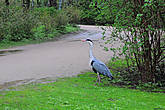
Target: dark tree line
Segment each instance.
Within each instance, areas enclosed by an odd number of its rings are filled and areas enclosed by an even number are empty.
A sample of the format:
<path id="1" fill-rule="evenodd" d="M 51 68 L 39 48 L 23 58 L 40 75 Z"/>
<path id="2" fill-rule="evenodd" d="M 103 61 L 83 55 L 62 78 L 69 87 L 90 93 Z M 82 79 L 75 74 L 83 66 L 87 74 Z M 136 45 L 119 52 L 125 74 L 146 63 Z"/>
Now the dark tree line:
<path id="1" fill-rule="evenodd" d="M 32 9 L 34 6 L 34 0 L 30 1 L 32 0 L 24 0 L 20 1 L 22 2 L 22 7 L 26 9 L 29 9 L 32 4 Z M 44 2 L 44 5 L 47 6 L 52 7 L 56 7 L 57 9 L 57 0 L 48 0 Z M 41 0 L 38 0 L 36 1 L 37 7 L 40 7 L 42 2 Z M 9 0 L 5 0 L 6 7 L 7 6 L 11 5 L 10 4 Z"/>

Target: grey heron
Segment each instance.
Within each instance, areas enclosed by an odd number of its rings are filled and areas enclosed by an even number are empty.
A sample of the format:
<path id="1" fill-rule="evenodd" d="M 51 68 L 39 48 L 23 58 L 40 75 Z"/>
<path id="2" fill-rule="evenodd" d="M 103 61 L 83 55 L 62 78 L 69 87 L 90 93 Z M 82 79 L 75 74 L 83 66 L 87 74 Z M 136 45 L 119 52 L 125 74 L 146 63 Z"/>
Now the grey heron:
<path id="1" fill-rule="evenodd" d="M 110 78 L 112 81 L 114 79 L 111 72 L 110 71 L 106 65 L 101 61 L 95 58 L 93 55 L 92 48 L 93 50 L 93 41 L 91 39 L 87 39 L 85 40 L 81 40 L 84 42 L 88 42 L 90 46 L 89 56 L 90 58 L 90 65 L 92 69 L 97 75 L 97 79 L 96 84 L 99 80 L 99 84 L 101 82 L 101 78 L 100 75 L 103 75 Z"/>

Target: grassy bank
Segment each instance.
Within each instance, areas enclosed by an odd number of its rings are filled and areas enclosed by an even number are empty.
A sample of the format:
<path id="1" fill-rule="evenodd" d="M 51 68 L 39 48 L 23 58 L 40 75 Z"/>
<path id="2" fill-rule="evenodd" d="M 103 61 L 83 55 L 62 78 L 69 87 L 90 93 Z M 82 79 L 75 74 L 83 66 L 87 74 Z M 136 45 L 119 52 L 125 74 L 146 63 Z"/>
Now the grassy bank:
<path id="1" fill-rule="evenodd" d="M 68 78 L 62 78 L 57 80 L 56 82 L 43 84 L 32 84 L 15 88 L 11 88 L 10 91 L 1 91 L 0 94 L 0 110 L 159 110 L 157 109 L 164 110 L 165 108 L 165 94 L 161 93 L 155 93 L 143 92 L 138 90 L 134 90 L 123 88 L 116 87 L 109 85 L 109 82 L 103 81 L 105 82 L 100 85 L 94 86 L 96 78 L 94 73 L 85 73 L 87 74 L 83 74 L 76 77 Z"/>
<path id="2" fill-rule="evenodd" d="M 50 40 L 54 39 L 64 34 L 65 34 L 78 31 L 80 29 L 77 27 L 73 27 L 72 25 L 68 25 L 64 27 L 66 28 L 62 30 L 64 31 L 58 30 L 54 30 L 57 32 L 51 33 L 53 34 L 49 37 L 46 37 L 42 39 L 35 39 L 37 40 L 31 39 L 25 39 L 21 41 L 13 42 L 15 41 L 8 41 L 0 42 L 0 49 L 4 49 L 13 47 L 18 46 L 20 46 L 28 44 L 34 44 L 39 43 Z"/>
<path id="3" fill-rule="evenodd" d="M 63 34 L 75 31 L 77 30 L 76 23 L 76 22 L 79 18 L 79 11 L 74 8 L 67 8 L 60 10 L 55 9 L 57 8 L 51 7 L 36 7 L 31 10 L 26 10 L 18 4 L 11 4 L 10 6 L 6 7 L 4 3 L 0 3 L 0 48 L 7 48 L 13 46 L 17 46 L 31 43 L 41 42 L 46 40 L 55 39 L 53 38 L 61 35 L 59 34 Z"/>

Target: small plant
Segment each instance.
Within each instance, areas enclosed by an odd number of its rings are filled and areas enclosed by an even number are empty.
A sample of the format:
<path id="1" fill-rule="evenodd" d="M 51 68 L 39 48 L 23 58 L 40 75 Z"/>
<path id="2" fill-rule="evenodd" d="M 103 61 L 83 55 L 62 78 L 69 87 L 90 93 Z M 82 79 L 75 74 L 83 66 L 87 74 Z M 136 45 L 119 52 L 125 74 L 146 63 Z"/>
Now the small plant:
<path id="1" fill-rule="evenodd" d="M 45 25 L 41 25 L 37 27 L 32 29 L 32 31 L 34 34 L 33 33 L 34 39 L 35 40 L 39 40 L 44 39 L 45 35 L 46 37 L 45 29 Z"/>
<path id="2" fill-rule="evenodd" d="M 68 24 L 68 25 L 65 26 L 65 31 L 66 33 L 73 32 L 77 31 L 78 29 L 78 27 L 73 26 Z"/>

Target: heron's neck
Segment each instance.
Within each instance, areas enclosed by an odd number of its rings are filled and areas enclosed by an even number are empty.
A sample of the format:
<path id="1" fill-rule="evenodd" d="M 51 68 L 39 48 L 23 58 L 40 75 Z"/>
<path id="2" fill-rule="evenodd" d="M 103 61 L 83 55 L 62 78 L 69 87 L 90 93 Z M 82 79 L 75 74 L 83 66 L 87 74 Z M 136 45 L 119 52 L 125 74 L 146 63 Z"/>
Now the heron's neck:
<path id="1" fill-rule="evenodd" d="M 89 53 L 90 59 L 93 59 L 94 58 L 92 50 L 93 48 L 93 44 L 90 44 L 90 49 Z"/>

